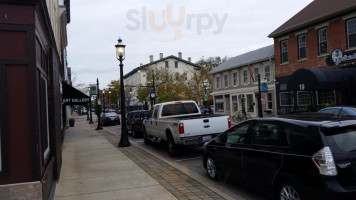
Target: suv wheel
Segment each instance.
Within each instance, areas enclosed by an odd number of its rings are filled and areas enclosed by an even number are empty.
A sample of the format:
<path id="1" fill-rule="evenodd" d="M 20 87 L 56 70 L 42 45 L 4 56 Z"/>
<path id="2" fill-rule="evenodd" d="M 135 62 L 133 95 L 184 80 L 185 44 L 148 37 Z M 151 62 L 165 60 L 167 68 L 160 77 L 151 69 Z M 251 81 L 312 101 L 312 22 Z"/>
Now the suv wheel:
<path id="1" fill-rule="evenodd" d="M 145 145 L 149 145 L 151 141 L 148 139 L 147 133 L 145 129 L 144 129 L 143 133 L 144 143 Z"/>
<path id="2" fill-rule="evenodd" d="M 167 137 L 168 145 L 168 149 L 170 156 L 174 157 L 177 156 L 178 152 L 178 151 L 177 147 L 178 148 L 174 141 L 174 140 L 171 134 L 170 133 Z"/>
<path id="3" fill-rule="evenodd" d="M 301 200 L 305 198 L 302 198 L 302 195 L 298 187 L 294 184 L 290 182 L 284 182 L 284 183 L 280 185 L 278 192 L 279 198 L 277 199 L 284 200 Z"/>
<path id="4" fill-rule="evenodd" d="M 207 173 L 209 177 L 210 178 L 214 180 L 218 180 L 218 176 L 217 171 L 215 160 L 210 156 L 208 156 L 206 160 L 205 161 L 205 162 Z"/>

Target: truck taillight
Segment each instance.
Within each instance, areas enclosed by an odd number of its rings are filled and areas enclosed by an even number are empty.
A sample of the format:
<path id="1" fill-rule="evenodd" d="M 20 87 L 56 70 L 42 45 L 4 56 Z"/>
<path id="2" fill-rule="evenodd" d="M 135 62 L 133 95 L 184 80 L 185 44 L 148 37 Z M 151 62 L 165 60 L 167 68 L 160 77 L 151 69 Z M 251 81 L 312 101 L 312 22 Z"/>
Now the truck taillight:
<path id="1" fill-rule="evenodd" d="M 228 120 L 228 128 L 231 128 L 231 121 L 229 117 Z"/>
<path id="2" fill-rule="evenodd" d="M 329 147 L 328 146 L 321 149 L 312 156 L 312 158 L 314 162 L 318 168 L 321 175 L 331 176 L 335 176 L 337 175 L 337 171 L 335 163 L 333 157 L 332 153 Z"/>
<path id="3" fill-rule="evenodd" d="M 179 126 L 179 134 L 184 134 L 184 127 L 183 123 L 180 123 Z"/>

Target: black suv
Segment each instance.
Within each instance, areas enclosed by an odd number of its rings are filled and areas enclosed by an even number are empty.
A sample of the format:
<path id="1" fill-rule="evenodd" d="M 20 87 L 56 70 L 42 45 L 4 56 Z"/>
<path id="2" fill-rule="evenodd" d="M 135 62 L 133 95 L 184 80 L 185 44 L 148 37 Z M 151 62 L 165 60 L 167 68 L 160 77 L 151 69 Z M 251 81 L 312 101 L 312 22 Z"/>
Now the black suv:
<path id="1" fill-rule="evenodd" d="M 281 118 L 259 118 L 243 122 L 227 130 L 209 142 L 204 144 L 203 165 L 211 179 L 217 179 L 221 177 L 230 178 L 240 181 L 256 190 L 272 195 L 282 200 L 287 199 L 356 199 L 356 119 L 346 120 L 341 119 L 332 121 L 316 120 L 312 121 Z"/>
<path id="2" fill-rule="evenodd" d="M 133 137 L 137 137 L 140 135 L 142 135 L 144 130 L 143 125 L 143 120 L 148 117 L 149 110 L 136 110 L 136 111 L 132 111 L 128 113 L 127 118 L 127 130 L 129 133 L 130 131 L 133 136 Z"/>

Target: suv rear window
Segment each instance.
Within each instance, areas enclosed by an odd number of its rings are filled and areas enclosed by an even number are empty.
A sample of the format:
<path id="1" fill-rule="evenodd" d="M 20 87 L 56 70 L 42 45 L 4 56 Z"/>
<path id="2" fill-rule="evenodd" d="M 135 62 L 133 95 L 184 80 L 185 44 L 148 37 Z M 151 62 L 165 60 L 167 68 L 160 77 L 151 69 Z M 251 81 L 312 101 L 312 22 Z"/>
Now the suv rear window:
<path id="1" fill-rule="evenodd" d="M 356 126 L 346 126 L 348 127 L 327 128 L 322 130 L 325 134 L 326 135 L 331 149 L 340 151 L 345 152 L 351 152 L 356 153 Z"/>

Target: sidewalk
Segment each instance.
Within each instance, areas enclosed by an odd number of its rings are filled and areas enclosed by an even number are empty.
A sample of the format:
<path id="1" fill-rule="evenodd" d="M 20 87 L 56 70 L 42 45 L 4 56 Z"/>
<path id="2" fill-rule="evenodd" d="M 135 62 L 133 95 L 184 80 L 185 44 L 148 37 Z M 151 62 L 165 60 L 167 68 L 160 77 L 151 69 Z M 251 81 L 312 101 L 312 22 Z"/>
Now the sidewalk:
<path id="1" fill-rule="evenodd" d="M 131 147 L 118 148 L 119 137 L 105 130 L 95 131 L 96 124 L 89 125 L 86 116 L 74 116 L 76 119 L 75 126 L 70 128 L 66 132 L 63 146 L 63 160 L 61 174 L 55 193 L 55 200 L 75 200 L 79 199 L 92 200 L 142 200 L 140 199 L 165 200 L 178 199 L 183 200 L 194 199 L 215 200 L 221 200 L 225 198 L 172 166 L 151 154 L 131 143 Z"/>

